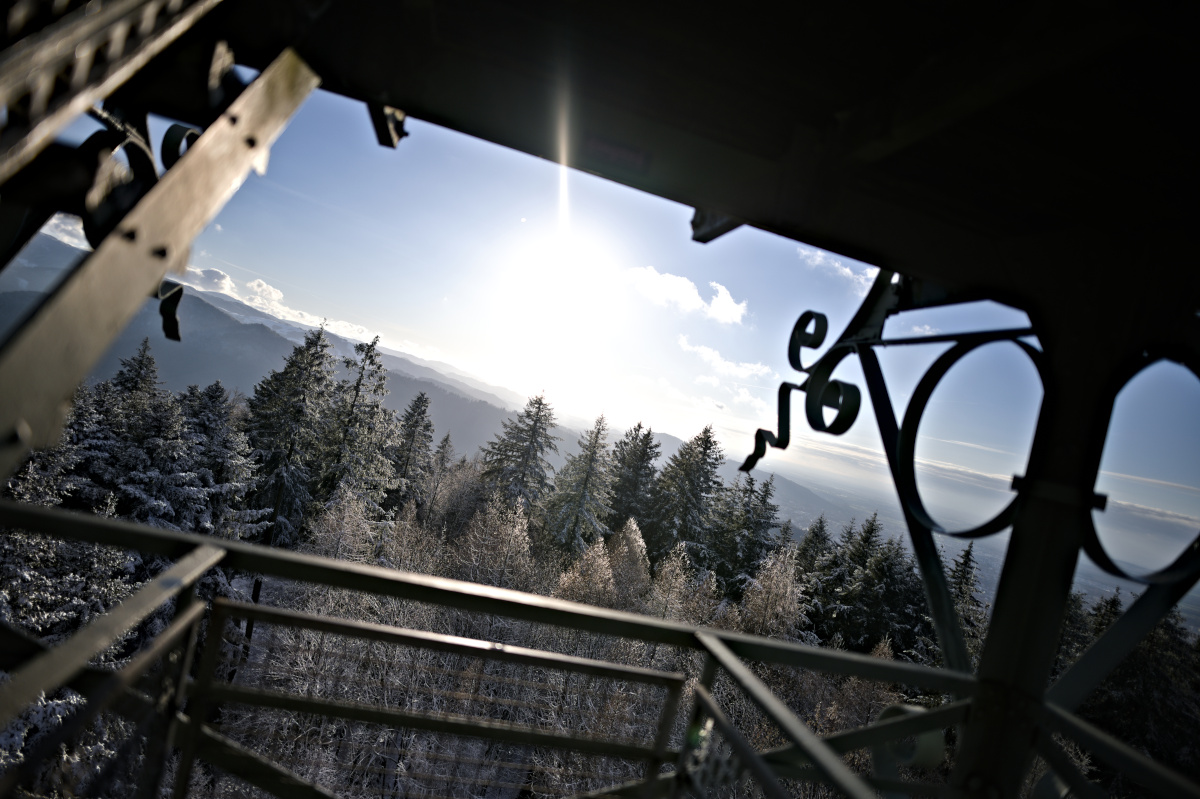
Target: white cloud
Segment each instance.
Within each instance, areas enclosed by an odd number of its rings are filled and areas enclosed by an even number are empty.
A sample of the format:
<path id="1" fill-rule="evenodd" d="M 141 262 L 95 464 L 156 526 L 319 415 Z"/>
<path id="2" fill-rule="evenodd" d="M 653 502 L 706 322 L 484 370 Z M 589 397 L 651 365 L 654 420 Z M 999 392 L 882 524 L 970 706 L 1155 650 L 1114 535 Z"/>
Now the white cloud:
<path id="1" fill-rule="evenodd" d="M 745 387 L 738 387 L 733 397 L 733 403 L 747 406 L 758 415 L 766 415 L 770 410 L 768 403 L 750 393 Z"/>
<path id="2" fill-rule="evenodd" d="M 717 350 L 701 345 L 690 345 L 686 336 L 681 334 L 678 339 L 680 346 L 684 351 L 694 353 L 711 366 L 718 375 L 745 379 L 756 376 L 768 376 L 772 374 L 772 370 L 764 364 L 758 363 L 740 363 L 729 361 L 723 358 Z"/>
<path id="3" fill-rule="evenodd" d="M 714 387 L 719 386 L 720 380 L 716 376 L 708 375 L 699 375 L 695 378 L 695 382 L 699 384 L 708 385 Z"/>
<path id="4" fill-rule="evenodd" d="M 747 309 L 747 301 L 736 302 L 726 287 L 713 281 L 709 285 L 715 293 L 708 303 L 702 298 L 695 284 L 688 278 L 667 273 L 659 273 L 652 265 L 628 270 L 626 274 L 634 289 L 658 305 L 673 305 L 687 313 L 699 311 L 709 318 L 724 324 L 741 323 Z"/>
<path id="5" fill-rule="evenodd" d="M 283 296 L 282 291 L 268 284 L 261 277 L 246 284 L 246 287 L 256 296 L 248 298 L 248 302 L 255 299 L 264 304 L 271 306 L 281 303 Z M 260 308 L 260 310 L 266 310 L 266 308 Z M 292 309 L 285 309 L 293 312 Z M 256 303 L 254 307 L 259 307 Z"/>
<path id="6" fill-rule="evenodd" d="M 185 274 L 178 278 L 180 282 L 197 290 L 221 293 L 235 298 L 239 296 L 234 282 L 231 276 L 221 270 L 214 268 L 200 269 L 192 265 L 188 265 Z"/>
<path id="7" fill-rule="evenodd" d="M 856 267 L 849 266 L 847 260 L 823 250 L 805 245 L 797 245 L 797 253 L 801 261 L 810 267 L 833 275 L 846 281 L 857 295 L 864 297 L 878 272 L 878 268 L 848 261 Z"/>
<path id="8" fill-rule="evenodd" d="M 62 213 L 57 213 L 48 220 L 42 228 L 41 232 L 51 236 L 73 247 L 84 250 L 92 249 L 86 238 L 82 227 L 82 223 L 79 217 Z"/>
<path id="9" fill-rule="evenodd" d="M 925 336 L 934 335 L 940 333 L 939 329 L 927 324 L 920 325 L 912 325 L 907 332 L 908 335 L 919 336 Z"/>

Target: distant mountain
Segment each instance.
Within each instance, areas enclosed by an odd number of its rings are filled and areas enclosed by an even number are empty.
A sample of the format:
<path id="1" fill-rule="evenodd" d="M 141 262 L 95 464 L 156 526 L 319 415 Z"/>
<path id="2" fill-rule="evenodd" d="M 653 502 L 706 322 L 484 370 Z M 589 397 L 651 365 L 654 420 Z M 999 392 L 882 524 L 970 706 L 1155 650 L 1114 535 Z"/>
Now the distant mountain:
<path id="1" fill-rule="evenodd" d="M 467 375 L 449 365 L 428 361 L 380 346 L 381 360 L 388 370 L 414 378 L 430 380 L 464 396 L 490 403 L 509 409 L 521 409 L 525 403 L 525 398 L 507 389 L 489 385 Z M 265 325 L 293 343 L 299 343 L 310 326 L 277 318 L 226 295 L 214 292 L 190 291 L 193 295 L 227 313 L 239 322 Z M 339 355 L 352 356 L 355 342 L 326 331 Z"/>

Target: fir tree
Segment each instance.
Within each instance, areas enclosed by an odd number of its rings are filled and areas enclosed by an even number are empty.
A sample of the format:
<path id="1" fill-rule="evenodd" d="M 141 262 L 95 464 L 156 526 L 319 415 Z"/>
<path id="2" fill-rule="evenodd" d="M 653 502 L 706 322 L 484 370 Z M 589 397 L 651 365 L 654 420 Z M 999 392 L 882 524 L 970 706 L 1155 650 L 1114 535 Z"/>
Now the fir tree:
<path id="1" fill-rule="evenodd" d="M 319 477 L 332 400 L 336 388 L 333 377 L 334 362 L 329 342 L 322 329 L 307 332 L 304 340 L 287 358 L 282 370 L 273 371 L 258 384 L 250 401 L 249 435 L 259 467 L 259 483 L 254 498 L 255 506 L 269 511 L 271 545 L 290 545 L 296 543 L 306 507 L 312 499 L 315 481 Z"/>
<path id="2" fill-rule="evenodd" d="M 207 531 L 219 536 L 236 540 L 255 538 L 269 524 L 264 519 L 267 512 L 261 509 L 248 509 L 245 502 L 255 486 L 255 470 L 248 439 L 235 423 L 236 404 L 219 380 L 202 390 L 191 385 L 183 395 L 183 405 L 187 420 L 189 433 L 194 439 L 196 450 L 196 469 L 207 496 Z"/>
<path id="3" fill-rule="evenodd" d="M 656 483 L 652 503 L 652 521 L 648 531 L 647 541 L 652 562 L 657 562 L 680 543 L 685 543 L 691 552 L 710 546 L 713 523 L 714 500 L 721 484 L 717 471 L 724 461 L 723 453 L 712 432 L 712 426 L 708 425 L 696 436 L 681 446 L 664 467 Z"/>
<path id="4" fill-rule="evenodd" d="M 986 638 L 988 619 L 988 608 L 979 596 L 981 592 L 978 577 L 978 567 L 973 552 L 973 540 L 959 555 L 954 561 L 947 579 L 952 597 L 957 611 L 967 650 L 973 665 L 977 666 L 983 643 Z"/>
<path id="5" fill-rule="evenodd" d="M 732 486 L 725 487 L 719 492 L 714 522 L 714 538 L 712 546 L 703 550 L 712 560 L 704 563 L 697 558 L 698 565 L 715 573 L 723 593 L 736 601 L 740 601 L 755 572 L 778 544 L 772 534 L 778 523 L 778 506 L 771 501 L 774 494 L 773 477 L 760 485 L 749 475 L 744 480 L 739 476 Z"/>
<path id="6" fill-rule="evenodd" d="M 555 424 L 555 414 L 542 395 L 529 399 L 524 409 L 515 420 L 504 420 L 502 433 L 483 449 L 483 479 L 512 507 L 519 507 L 528 515 L 539 509 L 542 499 L 554 489 L 552 478 L 553 470 L 545 456 L 549 452 L 558 453 L 556 442 L 560 439 L 552 434 Z"/>
<path id="7" fill-rule="evenodd" d="M 391 507 L 399 508 L 413 500 L 421 511 L 429 500 L 427 493 L 431 488 L 436 491 L 436 486 L 431 484 L 431 477 L 435 468 L 439 469 L 439 476 L 444 473 L 453 457 L 453 449 L 447 433 L 439 446 L 437 465 L 431 451 L 434 429 L 428 414 L 430 401 L 425 392 L 420 392 L 408 405 L 400 421 L 397 442 L 392 453 L 398 484 L 388 500 Z"/>
<path id="8" fill-rule="evenodd" d="M 425 511 L 421 514 L 423 519 L 428 517 L 430 508 L 435 506 L 445 478 L 454 465 L 455 453 L 450 434 L 446 433 L 441 440 L 432 457 L 430 469 L 426 477 L 426 483 L 421 492 L 425 499 Z"/>
<path id="9" fill-rule="evenodd" d="M 612 510 L 608 520 L 609 529 L 620 529 L 628 519 L 634 519 L 640 528 L 646 526 L 650 516 L 652 494 L 657 473 L 655 462 L 661 453 L 661 445 L 654 439 L 652 429 L 639 423 L 629 429 L 613 447 L 613 472 L 614 476 Z"/>
<path id="10" fill-rule="evenodd" d="M 606 418 L 602 415 L 596 419 L 594 426 L 579 439 L 580 453 L 567 456 L 567 461 L 559 475 L 548 516 L 552 534 L 558 544 L 574 554 L 581 554 L 591 543 L 604 539 L 611 531 L 604 521 L 610 516 L 613 478 L 610 457 L 606 443 L 607 429 Z"/>
<path id="11" fill-rule="evenodd" d="M 828 553 L 832 545 L 831 537 L 828 531 L 826 518 L 823 513 L 810 523 L 803 538 L 799 544 L 796 561 L 798 574 L 804 575 L 813 571 L 822 557 Z"/>
<path id="12" fill-rule="evenodd" d="M 206 530 L 208 496 L 197 470 L 197 445 L 188 432 L 185 417 L 178 396 L 160 388 L 155 360 L 150 352 L 148 340 L 144 341 L 133 358 L 121 360 L 122 367 L 111 380 L 117 401 L 113 407 L 118 444 L 112 464 L 117 475 L 116 496 L 119 515 L 149 525 L 194 532 Z"/>
<path id="13" fill-rule="evenodd" d="M 343 358 L 343 365 L 351 376 L 338 384 L 331 410 L 331 427 L 329 434 L 336 446 L 322 480 L 318 500 L 325 503 L 340 490 L 364 500 L 369 513 L 378 515 L 387 492 L 396 487 L 395 467 L 387 455 L 395 433 L 394 413 L 383 405 L 387 394 L 387 375 L 377 349 L 379 338 L 375 337 L 370 343 L 359 343 L 354 346 L 355 358 Z"/>

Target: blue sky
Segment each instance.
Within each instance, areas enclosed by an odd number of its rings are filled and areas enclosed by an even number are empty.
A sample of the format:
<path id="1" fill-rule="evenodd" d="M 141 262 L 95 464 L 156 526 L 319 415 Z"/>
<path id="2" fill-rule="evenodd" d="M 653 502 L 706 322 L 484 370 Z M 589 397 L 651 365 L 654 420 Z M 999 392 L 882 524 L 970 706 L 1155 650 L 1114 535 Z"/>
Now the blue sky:
<path id="1" fill-rule="evenodd" d="M 377 145 L 363 105 L 319 91 L 307 102 L 273 148 L 265 176 L 253 175 L 194 246 L 187 281 L 195 288 L 227 292 L 271 313 L 361 339 L 378 334 L 388 347 L 446 363 L 525 395 L 543 392 L 565 421 L 581 427 L 603 412 L 617 432 L 638 421 L 685 439 L 711 422 L 731 459 L 740 461 L 752 449 L 754 429 L 775 426 L 774 397 L 779 382 L 797 377 L 786 360 L 786 342 L 797 315 L 810 308 L 829 315 L 831 342 L 857 307 L 874 273 L 870 266 L 757 230 L 742 227 L 704 246 L 689 241 L 692 209 L 414 119 L 396 151 Z M 1183 548 L 1200 525 L 1200 381 L 1176 365 L 1160 364 L 1144 372 L 1119 398 L 1097 490 L 1110 494 L 1110 510 L 1095 517 L 1114 557 L 1152 568 Z M 1040 385 L 1029 361 L 1012 344 L 994 344 L 965 358 L 933 395 L 918 447 L 918 479 L 929 508 L 949 524 L 978 523 L 1008 502 L 1011 475 L 1022 474 L 1040 399 Z M 852 431 L 841 437 L 795 431 L 789 451 L 770 450 L 762 465 L 809 484 L 885 492 L 891 489 L 873 416 L 867 403 Z M 1026 325 L 1024 314 L 994 304 L 983 303 L 893 317 L 885 332 L 893 336 Z M 882 349 L 880 355 L 899 416 L 924 369 L 946 345 Z M 859 366 L 849 358 L 834 375 L 863 386 Z"/>

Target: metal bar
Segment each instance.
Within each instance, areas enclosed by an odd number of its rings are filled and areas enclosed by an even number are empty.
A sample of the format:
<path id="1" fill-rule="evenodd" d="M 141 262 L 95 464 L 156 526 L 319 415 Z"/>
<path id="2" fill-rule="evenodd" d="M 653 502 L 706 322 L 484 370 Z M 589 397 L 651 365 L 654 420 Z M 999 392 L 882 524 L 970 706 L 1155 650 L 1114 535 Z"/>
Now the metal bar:
<path id="1" fill-rule="evenodd" d="M 679 711 L 682 692 L 682 683 L 668 686 L 667 693 L 660 715 L 657 734 L 654 744 L 654 757 L 647 762 L 647 778 L 657 773 L 661 765 L 666 761 L 672 728 Z"/>
<path id="2" fill-rule="evenodd" d="M 902 495 L 900 500 L 916 559 L 922 575 L 927 602 L 946 664 L 953 670 L 969 673 L 972 667 L 954 602 L 948 586 L 943 565 L 930 530 L 912 514 Z M 899 486 L 901 481 L 897 480 L 899 433 L 887 387 L 876 355 L 870 347 L 861 347 L 858 352 L 894 485 Z"/>
<path id="3" fill-rule="evenodd" d="M 83 671 L 91 659 L 105 650 L 164 603 L 176 595 L 222 559 L 225 553 L 219 548 L 201 545 L 112 610 L 94 621 L 63 643 L 34 658 L 13 674 L 11 680 L 0 689 L 0 728 L 5 727 L 43 692 L 53 691 Z"/>
<path id="4" fill-rule="evenodd" d="M 1200 579 L 1199 572 L 1174 583 L 1152 585 L 1109 627 L 1055 683 L 1046 694 L 1046 700 L 1066 710 L 1075 710 L 1149 633 L 1154 627 Z"/>
<path id="5" fill-rule="evenodd" d="M 304 779 L 203 725 L 192 721 L 196 728 L 196 737 L 199 743 L 198 754 L 210 763 L 235 776 L 281 799 L 300 797 L 304 799 L 335 799 L 336 795 L 324 788 Z"/>
<path id="6" fill-rule="evenodd" d="M 192 630 L 204 611 L 203 606 L 194 606 L 179 616 L 144 650 L 131 660 L 125 667 L 98 680 L 83 693 L 88 703 L 58 728 L 41 739 L 21 764 L 0 777 L 0 796 L 7 796 L 21 780 L 25 779 L 103 710 L 126 699 L 126 691 L 161 658 L 166 651 L 174 647 Z M 127 712 L 136 706 L 137 722 L 158 710 L 152 699 L 143 704 L 135 694 L 131 707 L 124 708 Z M 47 652 L 53 655 L 57 649 Z"/>
<path id="7" fill-rule="evenodd" d="M 428 730 L 466 737 L 494 739 L 501 741 L 600 754 L 635 760 L 644 760 L 654 755 L 653 748 L 594 738 L 571 737 L 558 733 L 541 732 L 506 723 L 450 714 L 436 716 L 402 711 L 357 703 L 304 697 L 278 692 L 224 685 L 212 687 L 207 694 L 213 703 L 226 702 L 341 718 L 369 723 Z"/>
<path id="8" fill-rule="evenodd" d="M 167 658 L 175 658 L 173 673 L 164 666 L 163 683 L 160 687 L 160 702 L 165 709 L 161 733 L 147 742 L 141 781 L 136 799 L 152 799 L 158 795 L 167 753 L 174 748 L 179 726 L 176 716 L 186 700 L 186 688 L 195 652 L 199 627 L 198 623 L 190 626 L 187 640 Z M 197 622 L 206 607 L 196 598 L 194 583 L 178 599 L 176 605 L 176 619 L 188 614 L 196 614 Z"/>
<path id="9" fill-rule="evenodd" d="M 855 729 L 843 731 L 826 736 L 822 739 L 829 747 L 839 754 L 885 743 L 931 730 L 952 726 L 966 719 L 969 714 L 971 700 L 961 700 L 936 709 L 915 715 L 892 718 Z M 762 757 L 777 768 L 789 767 L 796 769 L 807 767 L 809 761 L 795 744 L 766 751 Z"/>
<path id="10" fill-rule="evenodd" d="M 700 643 L 753 701 L 778 725 L 781 731 L 797 745 L 812 762 L 817 770 L 827 776 L 840 789 L 850 796 L 859 799 L 874 799 L 875 794 L 871 787 L 849 769 L 839 755 L 802 722 L 794 713 L 717 638 L 705 632 L 696 632 L 696 638 Z"/>
<path id="11" fill-rule="evenodd" d="M 745 738 L 732 724 L 707 690 L 701 686 L 696 686 L 695 691 L 697 701 L 719 729 L 734 750 L 744 767 L 755 776 L 764 795 L 776 799 L 789 799 L 789 795 L 780 785 L 772 770 Z"/>
<path id="12" fill-rule="evenodd" d="M 906 337 L 887 339 L 879 339 L 873 342 L 868 342 L 873 346 L 894 346 L 941 343 L 958 343 L 971 342 L 975 343 L 993 341 L 1007 340 L 1037 335 L 1033 328 L 1014 328 L 991 331 L 983 331 L 971 333 L 947 334 L 942 334 L 914 337 Z"/>
<path id="13" fill-rule="evenodd" d="M 1035 740 L 1035 748 L 1054 773 L 1063 779 L 1071 789 L 1071 796 L 1080 799 L 1106 799 L 1107 793 L 1097 785 L 1086 779 L 1059 744 L 1046 732 L 1040 731 Z"/>
<path id="14" fill-rule="evenodd" d="M 531 594 L 426 575 L 408 573 L 232 541 L 218 542 L 226 551 L 225 566 L 284 578 L 529 621 L 689 648 L 698 648 L 693 626 Z M 722 641 L 740 657 L 966 695 L 974 694 L 976 682 L 971 675 L 833 650 L 725 631 L 705 630 Z M 172 557 L 198 545 L 213 543 L 212 537 L 156 529 L 128 522 L 0 500 L 0 524 L 31 532 L 132 549 Z"/>
<path id="15" fill-rule="evenodd" d="M 219 599 L 213 603 L 222 605 L 228 615 L 245 617 L 287 626 L 299 627 L 353 637 L 455 653 L 466 656 L 582 673 L 677 688 L 683 684 L 685 677 L 681 674 L 616 664 L 597 660 L 467 638 L 377 624 L 310 615 L 298 612 Z"/>
<path id="16" fill-rule="evenodd" d="M 147 0 L 128 0 L 101 5 L 98 14 L 81 8 L 71 17 L 27 38 L 8 50 L 0 62 L 0 105 L 8 106 L 14 98 L 43 89 L 30 83 L 50 83 L 45 89 L 53 91 L 60 75 L 79 67 L 85 67 L 98 56 L 104 59 L 108 35 L 115 26 L 131 26 L 136 29 Z M 181 11 L 159 32 L 150 36 L 132 53 L 113 62 L 99 79 L 74 91 L 67 99 L 53 102 L 44 115 L 37 115 L 30 120 L 31 127 L 0 154 L 0 184 L 26 165 L 71 121 L 110 94 L 188 30 L 222 0 L 198 0 Z M 9 127 L 14 126 L 10 114 Z"/>
<path id="17" fill-rule="evenodd" d="M 211 705 L 208 696 L 219 660 L 226 616 L 223 604 L 214 603 L 206 629 L 206 639 L 198 667 L 196 680 L 187 693 L 189 697 L 186 709 L 191 718 L 196 720 L 196 724 L 185 725 L 183 729 L 179 765 L 176 771 L 174 794 L 175 799 L 184 799 L 187 793 L 194 762 L 201 743 L 199 735 L 200 727 L 207 719 Z"/>
<path id="18" fill-rule="evenodd" d="M 1130 747 L 1107 733 L 1078 718 L 1068 711 L 1051 703 L 1045 703 L 1042 716 L 1044 725 L 1049 728 L 1073 739 L 1101 759 L 1120 770 L 1131 779 L 1161 796 L 1177 799 L 1184 797 L 1200 798 L 1200 786 Z"/>
<path id="19" fill-rule="evenodd" d="M 302 101 L 320 83 L 317 77 L 291 49 L 284 51 L 207 130 L 172 169 L 165 174 L 89 257 L 62 282 L 0 347 L 0 385 L 21 386 L 21 391 L 0 391 L 0 464 L 0 478 L 13 472 L 29 447 L 51 445 L 61 425 L 64 403 L 163 278 L 169 267 L 184 269 L 191 242 L 234 193 L 256 162 L 261 164 L 271 145 Z"/>

